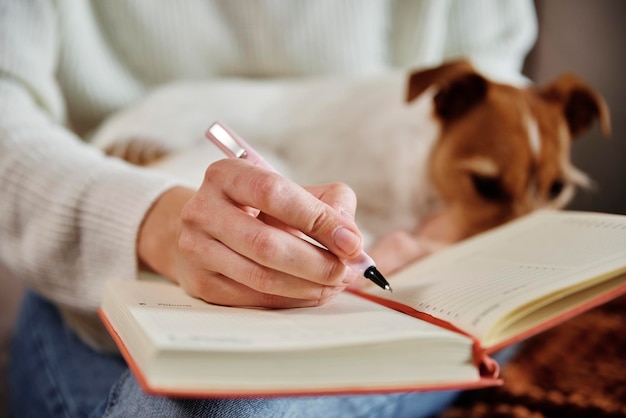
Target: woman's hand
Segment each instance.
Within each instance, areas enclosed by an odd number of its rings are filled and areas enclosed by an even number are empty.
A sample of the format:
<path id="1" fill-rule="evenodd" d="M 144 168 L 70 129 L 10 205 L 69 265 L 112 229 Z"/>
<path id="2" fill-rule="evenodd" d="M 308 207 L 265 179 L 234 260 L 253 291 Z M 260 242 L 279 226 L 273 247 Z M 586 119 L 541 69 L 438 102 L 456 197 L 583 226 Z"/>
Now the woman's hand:
<path id="1" fill-rule="evenodd" d="M 140 261 L 151 269 L 176 281 L 191 295 L 215 304 L 277 308 L 313 306 L 323 303 L 344 289 L 356 279 L 356 275 L 338 259 L 352 259 L 362 252 L 362 238 L 353 220 L 356 203 L 355 195 L 347 186 L 339 184 L 303 188 L 284 177 L 237 159 L 226 159 L 214 163 L 207 169 L 203 183 L 197 192 L 182 188 L 172 189 L 162 195 L 147 214 L 139 233 L 138 254 Z M 303 233 L 328 248 L 323 249 L 300 238 Z"/>

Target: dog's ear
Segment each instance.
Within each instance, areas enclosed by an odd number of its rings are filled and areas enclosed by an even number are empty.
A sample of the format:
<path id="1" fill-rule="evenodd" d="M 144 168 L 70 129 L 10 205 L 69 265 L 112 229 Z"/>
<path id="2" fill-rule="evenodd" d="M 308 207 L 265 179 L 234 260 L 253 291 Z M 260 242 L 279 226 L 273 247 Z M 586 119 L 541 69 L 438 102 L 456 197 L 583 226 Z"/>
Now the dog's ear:
<path id="1" fill-rule="evenodd" d="M 548 101 L 557 103 L 562 107 L 564 116 L 567 122 L 572 137 L 575 137 L 589 128 L 596 119 L 599 119 L 601 130 L 604 136 L 609 136 L 611 131 L 609 110 L 607 105 L 603 98 L 579 78 L 575 74 L 568 73 L 562 75 L 539 91 L 542 98 Z"/>
<path id="2" fill-rule="evenodd" d="M 462 74 L 477 73 L 468 60 L 457 60 L 439 66 L 413 72 L 409 77 L 407 89 L 407 102 L 410 102 L 421 94 L 428 88 L 434 84 L 438 84 L 443 81 L 449 80 Z"/>
<path id="3" fill-rule="evenodd" d="M 460 116 L 480 101 L 485 98 L 488 86 L 486 79 L 476 73 L 472 74 L 465 74 L 457 77 L 447 84 L 442 86 L 433 99 L 436 112 L 443 120 L 450 120 Z"/>
<path id="4" fill-rule="evenodd" d="M 444 119 L 448 120 L 459 116 L 481 100 L 486 96 L 488 85 L 486 79 L 477 73 L 470 63 L 466 59 L 452 62 L 436 67 L 412 73 L 409 78 L 407 92 L 407 102 L 412 101 L 432 85 L 436 85 L 439 89 L 434 98 L 435 112 Z"/>

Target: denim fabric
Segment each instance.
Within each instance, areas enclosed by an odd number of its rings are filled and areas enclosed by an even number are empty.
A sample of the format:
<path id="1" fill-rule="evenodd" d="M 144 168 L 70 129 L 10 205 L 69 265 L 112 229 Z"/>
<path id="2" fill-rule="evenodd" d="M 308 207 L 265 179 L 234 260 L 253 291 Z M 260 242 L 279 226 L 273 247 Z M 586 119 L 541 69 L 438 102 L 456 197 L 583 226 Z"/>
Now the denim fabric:
<path id="1" fill-rule="evenodd" d="M 125 362 L 120 356 L 109 356 L 100 354 L 87 346 L 66 326 L 55 307 L 36 295 L 27 293 L 23 301 L 11 349 L 9 369 L 10 389 L 10 414 L 14 418 L 47 417 L 87 417 L 98 405 L 105 402 L 111 387 L 127 369 Z"/>
<path id="2" fill-rule="evenodd" d="M 89 348 L 66 326 L 54 306 L 35 294 L 29 292 L 24 300 L 12 348 L 10 374 L 12 416 L 16 418 L 74 417 L 227 417 L 231 418 L 248 417 L 342 417 L 426 417 L 444 410 L 456 397 L 457 391 L 348 396 L 214 399 L 181 399 L 151 396 L 143 393 L 121 357 L 104 355 Z"/>

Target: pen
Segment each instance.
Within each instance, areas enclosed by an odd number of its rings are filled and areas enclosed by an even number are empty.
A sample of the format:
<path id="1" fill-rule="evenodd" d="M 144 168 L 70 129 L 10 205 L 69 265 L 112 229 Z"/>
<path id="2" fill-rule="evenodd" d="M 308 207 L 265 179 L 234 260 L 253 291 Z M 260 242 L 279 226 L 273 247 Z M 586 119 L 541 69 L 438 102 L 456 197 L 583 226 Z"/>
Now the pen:
<path id="1" fill-rule="evenodd" d="M 260 167 L 277 172 L 272 166 L 245 141 L 235 133 L 220 122 L 215 122 L 206 130 L 205 136 L 223 151 L 225 155 L 231 158 L 238 158 L 245 159 Z M 343 260 L 344 264 L 371 281 L 384 290 L 393 291 L 385 278 L 378 270 L 372 258 L 363 251 L 355 260 Z"/>

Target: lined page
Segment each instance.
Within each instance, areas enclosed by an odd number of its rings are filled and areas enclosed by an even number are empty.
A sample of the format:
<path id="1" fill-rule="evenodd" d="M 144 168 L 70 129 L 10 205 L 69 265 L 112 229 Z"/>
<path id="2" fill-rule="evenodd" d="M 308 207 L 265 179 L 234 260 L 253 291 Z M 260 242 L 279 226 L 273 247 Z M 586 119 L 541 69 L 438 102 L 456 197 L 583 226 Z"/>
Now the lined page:
<path id="1" fill-rule="evenodd" d="M 411 266 L 390 279 L 394 292 L 389 298 L 449 322 L 482 340 L 493 325 L 507 314 L 528 303 L 549 294 L 567 289 L 598 277 L 605 273 L 626 270 L 626 216 L 560 211 L 542 211 L 514 222 L 503 228 L 499 228 L 468 240 Z"/>
<path id="2" fill-rule="evenodd" d="M 398 341 L 418 338 L 460 342 L 465 345 L 472 344 L 469 339 L 347 293 L 340 295 L 327 304 L 319 307 L 278 310 L 267 310 L 225 307 L 208 304 L 189 296 L 179 287 L 169 283 L 123 282 L 111 282 L 107 286 L 114 286 L 117 300 L 141 326 L 153 342 L 160 348 L 190 350 L 240 351 L 255 350 L 288 350 L 304 348 L 341 346 L 386 341 Z"/>

